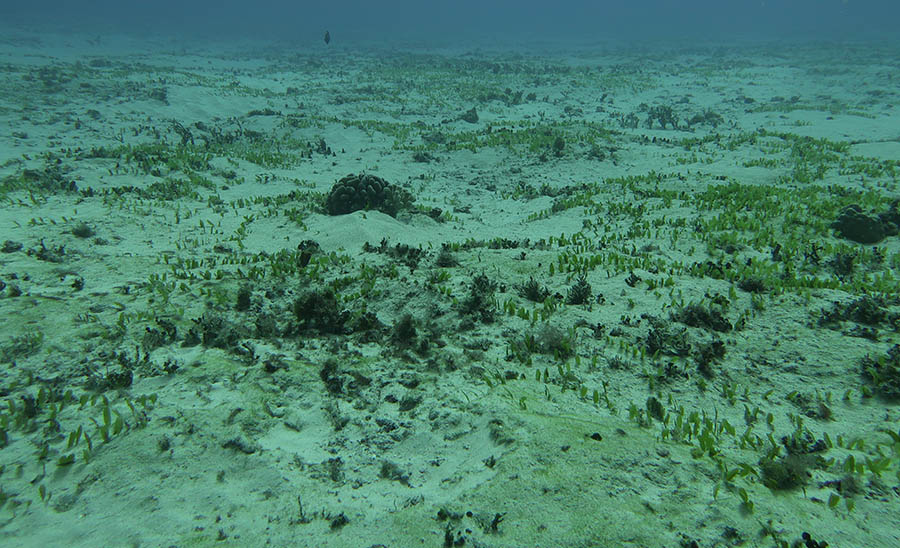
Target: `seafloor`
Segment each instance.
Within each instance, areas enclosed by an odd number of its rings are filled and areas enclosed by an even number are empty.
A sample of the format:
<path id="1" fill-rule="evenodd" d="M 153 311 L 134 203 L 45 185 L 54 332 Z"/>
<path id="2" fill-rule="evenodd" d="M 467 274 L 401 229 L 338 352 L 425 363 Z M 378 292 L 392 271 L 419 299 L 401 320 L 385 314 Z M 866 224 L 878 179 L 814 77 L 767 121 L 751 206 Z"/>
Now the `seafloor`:
<path id="1" fill-rule="evenodd" d="M 898 174 L 900 169 L 900 48 L 865 44 L 668 45 L 633 47 L 605 43 L 549 50 L 369 48 L 339 44 L 198 43 L 31 33 L 12 29 L 0 42 L 0 228 L 0 544 L 7 546 L 615 547 L 900 546 L 900 346 Z"/>

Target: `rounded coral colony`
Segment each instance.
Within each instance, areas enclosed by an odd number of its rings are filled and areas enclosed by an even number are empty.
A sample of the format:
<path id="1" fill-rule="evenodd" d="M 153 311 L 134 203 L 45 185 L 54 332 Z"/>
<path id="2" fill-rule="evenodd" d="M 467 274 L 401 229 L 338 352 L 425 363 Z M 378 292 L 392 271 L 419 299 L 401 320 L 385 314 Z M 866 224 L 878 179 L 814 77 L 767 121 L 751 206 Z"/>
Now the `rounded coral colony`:
<path id="1" fill-rule="evenodd" d="M 326 210 L 329 215 L 341 215 L 360 210 L 377 210 L 391 216 L 396 216 L 399 211 L 409 207 L 412 202 L 412 197 L 409 192 L 386 181 L 378 176 L 363 173 L 348 175 L 339 180 L 332 188 L 326 199 Z"/>

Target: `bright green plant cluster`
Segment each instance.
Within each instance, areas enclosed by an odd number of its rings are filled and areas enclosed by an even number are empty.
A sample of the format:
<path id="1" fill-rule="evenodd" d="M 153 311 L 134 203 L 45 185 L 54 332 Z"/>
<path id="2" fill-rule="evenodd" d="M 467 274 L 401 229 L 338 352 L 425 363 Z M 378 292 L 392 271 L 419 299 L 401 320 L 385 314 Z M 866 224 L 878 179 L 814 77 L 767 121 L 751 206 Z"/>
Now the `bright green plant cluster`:
<path id="1" fill-rule="evenodd" d="M 34 465 L 42 471 L 31 483 L 36 483 L 40 500 L 45 503 L 49 502 L 51 494 L 41 480 L 46 476 L 46 466 L 51 463 L 60 468 L 72 466 L 79 462 L 85 465 L 90 463 L 99 449 L 98 444 L 106 444 L 134 429 L 143 428 L 149 419 L 147 414 L 157 402 L 157 395 L 143 395 L 133 399 L 126 397 L 121 398 L 122 405 L 117 406 L 104 395 L 96 394 L 84 394 L 76 398 L 71 389 L 60 394 L 48 387 L 41 387 L 33 394 L 25 393 L 16 398 L 10 396 L 6 398 L 6 407 L 0 413 L 0 449 L 21 441 L 25 438 L 37 448 L 33 454 L 34 462 L 3 463 L 0 467 L 0 477 L 6 469 Z M 19 494 L 9 494 L 0 489 L 0 509 L 7 505 L 13 510 L 17 507 L 31 505 L 31 500 Z M 123 407 L 128 409 L 130 419 L 123 414 Z"/>

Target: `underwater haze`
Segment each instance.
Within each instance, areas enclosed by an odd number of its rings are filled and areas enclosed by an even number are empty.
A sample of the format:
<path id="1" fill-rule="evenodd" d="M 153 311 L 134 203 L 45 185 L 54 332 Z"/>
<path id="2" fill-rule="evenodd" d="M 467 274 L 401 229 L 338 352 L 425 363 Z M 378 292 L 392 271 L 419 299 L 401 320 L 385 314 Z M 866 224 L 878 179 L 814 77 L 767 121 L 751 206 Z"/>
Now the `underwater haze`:
<path id="1" fill-rule="evenodd" d="M 578 42 L 604 40 L 654 41 L 673 38 L 703 40 L 728 38 L 757 39 L 865 40 L 897 36 L 896 22 L 900 17 L 900 3 L 889 0 L 596 0 L 575 1 L 499 0 L 424 1 L 411 0 L 310 2 L 283 0 L 238 1 L 224 0 L 129 2 L 102 0 L 87 2 L 37 0 L 33 2 L 2 2 L 0 17 L 10 23 L 20 22 L 98 32 L 139 32 L 204 37 L 265 37 L 305 41 L 329 28 L 335 40 L 352 43 L 362 41 L 393 43 L 411 40 L 444 44 L 459 40 L 499 42 Z"/>

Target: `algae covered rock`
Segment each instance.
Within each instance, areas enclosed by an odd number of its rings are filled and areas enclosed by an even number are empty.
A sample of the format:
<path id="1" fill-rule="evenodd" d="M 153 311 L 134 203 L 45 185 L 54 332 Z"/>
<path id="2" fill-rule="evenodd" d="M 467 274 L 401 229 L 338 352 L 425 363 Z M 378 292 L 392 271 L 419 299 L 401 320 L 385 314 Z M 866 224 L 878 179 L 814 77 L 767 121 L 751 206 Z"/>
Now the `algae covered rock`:
<path id="1" fill-rule="evenodd" d="M 341 215 L 360 210 L 377 210 L 394 217 L 401 210 L 411 208 L 413 201 L 412 195 L 404 189 L 392 184 L 377 176 L 361 173 L 347 175 L 334 184 L 326 199 L 326 210 L 329 215 Z"/>
<path id="2" fill-rule="evenodd" d="M 877 243 L 884 239 L 886 235 L 884 223 L 879 217 L 872 215 L 868 215 L 863 212 L 860 206 L 854 204 L 846 207 L 841 211 L 839 216 L 831 225 L 841 237 L 860 243 L 867 244 L 872 244 Z"/>

